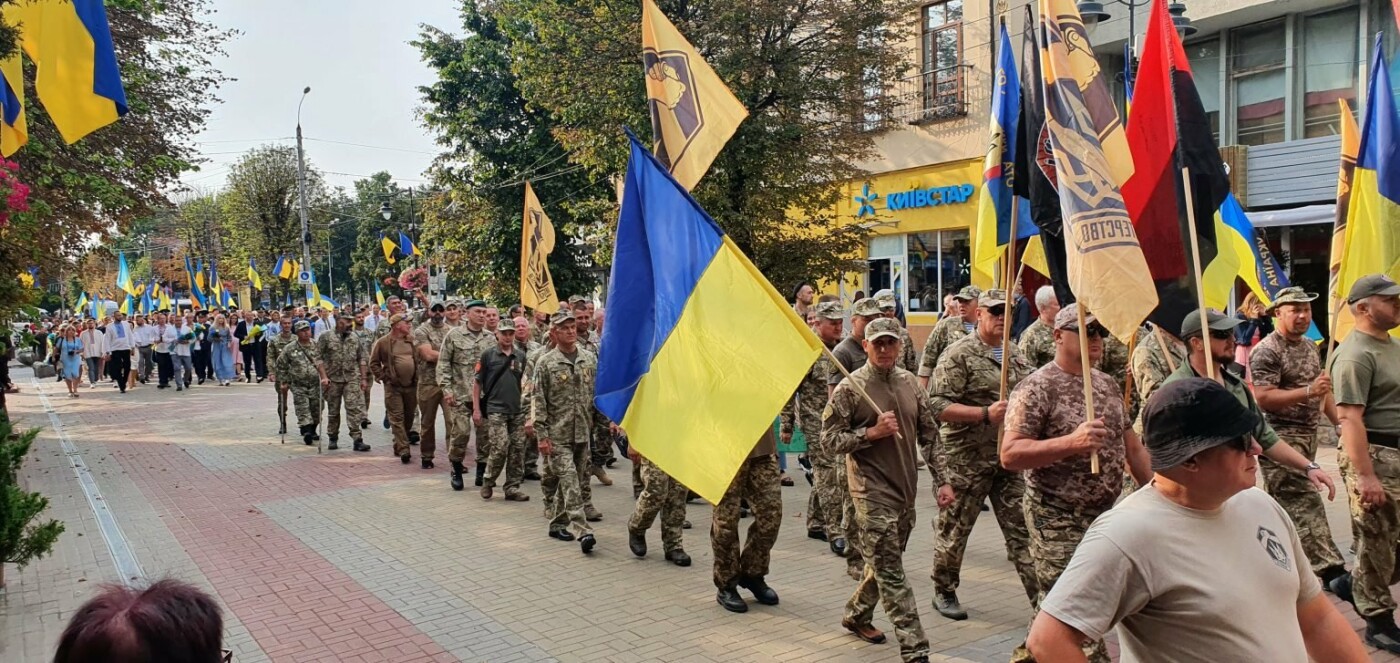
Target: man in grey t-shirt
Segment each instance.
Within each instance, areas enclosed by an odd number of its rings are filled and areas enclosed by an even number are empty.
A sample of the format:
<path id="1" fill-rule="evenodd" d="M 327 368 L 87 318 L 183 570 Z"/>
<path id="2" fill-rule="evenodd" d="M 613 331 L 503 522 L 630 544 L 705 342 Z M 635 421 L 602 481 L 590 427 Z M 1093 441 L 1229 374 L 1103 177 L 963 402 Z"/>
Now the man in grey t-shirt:
<path id="1" fill-rule="evenodd" d="M 1081 643 L 1101 638 L 1117 625 L 1124 663 L 1197 660 L 1307 663 L 1308 659 L 1357 663 L 1368 660 L 1358 636 L 1321 591 L 1291 519 L 1271 497 L 1255 487 L 1260 447 L 1250 435 L 1258 418 L 1220 384 L 1204 378 L 1189 378 L 1165 384 L 1149 400 L 1143 412 L 1145 442 L 1152 460 L 1154 480 L 1094 522 L 1060 578 L 1043 601 L 1026 645 L 1038 661 L 1085 661 Z"/>

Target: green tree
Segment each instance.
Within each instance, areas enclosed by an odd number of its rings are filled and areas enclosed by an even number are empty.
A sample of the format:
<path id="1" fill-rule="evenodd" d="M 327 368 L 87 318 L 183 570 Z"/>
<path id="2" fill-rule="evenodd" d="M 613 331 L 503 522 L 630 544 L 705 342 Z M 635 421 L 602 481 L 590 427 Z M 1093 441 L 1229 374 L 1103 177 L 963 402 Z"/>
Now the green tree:
<path id="1" fill-rule="evenodd" d="M 833 277 L 848 270 L 865 237 L 855 229 L 839 229 L 834 213 L 841 183 L 860 176 L 859 161 L 872 156 L 874 131 L 894 110 L 895 99 L 867 92 L 901 77 L 906 67 L 898 48 L 911 21 L 909 5 L 891 0 L 659 0 L 658 4 L 734 92 L 750 113 L 694 192 L 699 202 L 772 281 L 783 288 L 804 278 Z M 533 107 L 548 111 L 557 123 L 553 131 L 574 161 L 599 174 L 617 173 L 624 167 L 628 146 L 618 127 L 628 126 L 648 138 L 650 125 L 639 56 L 641 3 L 617 3 L 610 0 L 500 0 L 494 13 L 510 39 L 512 65 L 525 100 Z"/>
<path id="2" fill-rule="evenodd" d="M 38 429 L 32 429 L 11 439 L 13 425 L 3 411 L 0 411 L 0 587 L 4 587 L 4 564 L 15 564 L 21 570 L 30 562 L 45 556 L 51 551 L 65 525 L 52 519 L 42 524 L 34 521 L 47 508 L 48 500 L 40 494 L 23 490 L 18 484 L 18 473 L 32 444 L 38 433 Z"/>
<path id="3" fill-rule="evenodd" d="M 397 276 L 407 264 L 400 254 L 395 253 L 396 263 L 391 265 L 385 260 L 380 239 L 383 234 L 398 243 L 397 233 L 401 230 L 407 231 L 410 214 L 419 210 L 410 208 L 408 192 L 395 184 L 389 172 L 381 171 L 368 178 L 355 181 L 346 214 L 355 216 L 356 223 L 355 243 L 351 255 L 350 278 L 367 289 L 367 301 L 373 299 L 373 283 L 379 283 L 386 296 L 400 294 L 396 286 L 383 286 L 384 279 Z M 380 212 L 382 203 L 390 204 L 390 219 L 384 219 Z"/>
<path id="4" fill-rule="evenodd" d="M 279 256 L 286 255 L 302 262 L 301 229 L 296 151 L 294 147 L 271 145 L 251 149 L 231 167 L 224 190 L 220 197 L 222 247 L 211 254 L 220 260 L 222 279 L 245 283 L 248 260 L 254 258 L 262 276 L 269 276 Z M 308 164 L 306 170 L 313 263 L 307 267 L 324 267 L 326 239 L 331 212 L 326 203 L 328 197 L 319 172 Z M 263 278 L 263 286 L 280 295 L 290 283 L 294 293 L 302 290 L 292 281 L 279 281 L 276 285 Z M 319 283 L 325 284 L 323 269 L 317 269 Z"/>
<path id="5" fill-rule="evenodd" d="M 511 39 L 502 31 L 486 0 L 465 0 L 462 12 L 464 39 L 426 26 L 415 44 L 438 76 L 433 84 L 419 88 L 425 102 L 423 121 L 447 150 L 436 160 L 433 172 L 435 182 L 450 192 L 429 202 L 427 213 L 427 238 L 446 249 L 446 261 L 464 291 L 489 297 L 504 306 L 518 301 L 524 183 L 528 179 L 555 227 L 557 239 L 549 264 L 557 291 L 563 295 L 587 292 L 596 285 L 598 273 L 592 269 L 588 247 L 576 240 L 612 212 L 612 190 L 605 178 L 568 163 L 566 151 L 554 134 L 556 126 L 547 112 L 529 106 L 519 92 L 511 64 Z"/>

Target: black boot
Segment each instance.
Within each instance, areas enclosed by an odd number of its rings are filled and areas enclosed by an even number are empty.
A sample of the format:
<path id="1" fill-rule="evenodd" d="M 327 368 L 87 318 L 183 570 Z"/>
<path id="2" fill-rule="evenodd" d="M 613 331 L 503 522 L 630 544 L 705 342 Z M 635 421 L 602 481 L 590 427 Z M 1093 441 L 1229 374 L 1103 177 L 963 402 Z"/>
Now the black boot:
<path id="1" fill-rule="evenodd" d="M 314 442 L 313 427 L 308 425 L 309 426 L 301 426 L 300 431 L 305 445 L 311 446 Z"/>
<path id="2" fill-rule="evenodd" d="M 282 435 L 286 434 L 287 428 L 285 420 L 281 420 L 279 428 L 279 434 Z"/>
<path id="3" fill-rule="evenodd" d="M 481 462 L 477 462 L 475 468 L 475 478 L 474 485 L 477 487 L 482 487 L 484 480 L 484 475 L 486 468 L 485 463 Z"/>
<path id="4" fill-rule="evenodd" d="M 746 588 L 753 594 L 758 602 L 765 605 L 779 605 L 779 598 L 776 592 L 769 587 L 761 576 L 743 578 L 742 576 L 738 581 L 738 586 Z"/>
<path id="5" fill-rule="evenodd" d="M 691 559 L 687 553 L 681 549 L 674 549 L 665 553 L 665 559 L 678 566 L 687 567 L 691 565 Z"/>
<path id="6" fill-rule="evenodd" d="M 408 440 L 409 445 L 418 445 L 420 441 L 420 437 L 419 433 L 410 430 L 407 434 Z"/>
<path id="7" fill-rule="evenodd" d="M 357 452 L 367 452 L 371 450 L 370 446 L 361 440 L 356 440 L 353 446 L 353 450 Z"/>
<path id="8" fill-rule="evenodd" d="M 729 586 L 718 589 L 717 593 L 716 600 L 726 610 L 737 613 L 742 613 L 747 612 L 748 607 L 734 586 Z"/>
<path id="9" fill-rule="evenodd" d="M 451 486 L 454 491 L 460 491 L 464 489 L 464 482 L 463 478 L 464 468 L 461 461 L 451 461 L 452 470 L 451 471 Z"/>
<path id="10" fill-rule="evenodd" d="M 645 557 L 647 553 L 647 545 L 645 535 L 645 531 L 634 531 L 629 529 L 628 536 L 628 542 L 630 551 L 637 557 Z"/>
<path id="11" fill-rule="evenodd" d="M 965 610 L 961 607 L 960 602 L 955 592 L 950 591 L 946 592 L 936 590 L 934 602 L 934 608 L 938 613 L 947 618 L 957 621 L 966 620 L 968 616 Z"/>
<path id="12" fill-rule="evenodd" d="M 1392 653 L 1400 654 L 1400 628 L 1395 623 L 1393 614 L 1388 611 L 1379 615 L 1365 617 L 1366 628 L 1364 634 L 1364 639 L 1366 643 L 1378 649 Z"/>
<path id="13" fill-rule="evenodd" d="M 829 543 L 829 547 L 834 554 L 841 557 L 845 557 L 847 548 L 847 543 L 845 539 L 840 537 L 832 539 Z"/>
<path id="14" fill-rule="evenodd" d="M 338 450 L 338 435 L 334 434 L 330 434 L 328 437 L 328 441 L 327 450 Z"/>
<path id="15" fill-rule="evenodd" d="M 595 546 L 596 544 L 596 540 L 593 534 L 586 534 L 579 538 L 581 550 L 584 554 L 590 554 Z"/>

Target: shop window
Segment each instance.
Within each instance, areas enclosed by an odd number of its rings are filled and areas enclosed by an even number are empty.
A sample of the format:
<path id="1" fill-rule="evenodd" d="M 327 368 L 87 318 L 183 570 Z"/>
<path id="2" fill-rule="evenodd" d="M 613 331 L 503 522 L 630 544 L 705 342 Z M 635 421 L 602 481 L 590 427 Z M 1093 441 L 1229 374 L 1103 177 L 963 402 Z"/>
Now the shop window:
<path id="1" fill-rule="evenodd" d="M 1303 93 L 1301 101 L 1303 116 L 1303 137 L 1308 138 L 1340 134 L 1340 112 L 1338 100 L 1345 99 L 1355 109 L 1359 67 L 1357 62 L 1359 21 L 1358 11 L 1354 7 L 1324 14 L 1309 16 L 1304 19 L 1302 62 L 1303 70 Z"/>
<path id="2" fill-rule="evenodd" d="M 925 312 L 942 313 L 944 297 L 957 291 L 970 283 L 970 262 L 971 248 L 968 230 L 949 230 L 914 233 L 907 235 L 908 252 L 907 257 L 909 280 L 907 310 L 911 312 Z"/>
<path id="3" fill-rule="evenodd" d="M 1259 145 L 1283 142 L 1287 139 L 1285 105 L 1287 39 L 1285 20 L 1276 20 L 1234 31 L 1231 45 L 1232 57 L 1231 73 L 1234 89 L 1237 143 L 1245 145 Z"/>

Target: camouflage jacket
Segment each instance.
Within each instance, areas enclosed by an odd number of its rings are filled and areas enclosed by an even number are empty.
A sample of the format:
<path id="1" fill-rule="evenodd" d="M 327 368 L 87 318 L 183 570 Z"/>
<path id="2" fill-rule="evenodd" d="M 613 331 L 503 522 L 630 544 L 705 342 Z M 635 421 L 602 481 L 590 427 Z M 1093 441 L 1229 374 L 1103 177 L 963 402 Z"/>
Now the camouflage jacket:
<path id="1" fill-rule="evenodd" d="M 781 412 L 781 433 L 790 433 L 800 429 L 805 438 L 810 453 L 819 451 L 820 437 L 822 426 L 821 413 L 827 402 L 828 382 L 831 372 L 836 370 L 824 351 L 819 354 L 793 395 Z"/>
<path id="2" fill-rule="evenodd" d="M 310 386 L 318 384 L 320 377 L 316 367 L 318 355 L 315 345 L 309 342 L 305 344 L 294 341 L 284 345 L 278 356 L 276 374 L 289 384 L 301 386 Z"/>
<path id="3" fill-rule="evenodd" d="M 1158 340 L 1158 333 L 1144 328 L 1139 334 L 1138 341 L 1131 358 L 1131 370 L 1138 397 L 1137 401 L 1144 404 L 1169 375 L 1187 361 L 1187 348 L 1184 344 L 1163 332 L 1161 338 L 1169 344 L 1165 352 Z M 1136 431 L 1141 434 L 1140 411 L 1134 426 Z M 1170 364 L 1168 361 L 1166 351 L 1170 353 Z"/>
<path id="4" fill-rule="evenodd" d="M 1096 368 L 1112 377 L 1118 383 L 1120 392 L 1120 401 L 1122 396 L 1121 390 L 1126 384 L 1126 378 L 1129 365 L 1129 357 L 1127 345 L 1114 336 L 1110 335 L 1104 339 L 1103 354 Z M 1139 337 L 1143 333 L 1139 331 Z"/>
<path id="5" fill-rule="evenodd" d="M 364 352 L 360 338 L 352 332 L 346 332 L 343 338 L 334 330 L 323 334 L 315 342 L 318 359 L 323 365 L 329 380 L 340 383 L 360 382 L 367 373 L 368 353 Z"/>
<path id="6" fill-rule="evenodd" d="M 441 344 L 439 360 L 436 367 L 436 379 L 439 386 L 447 393 L 452 394 L 455 399 L 469 408 L 472 401 L 472 388 L 476 378 L 475 368 L 484 352 L 496 344 L 494 337 L 485 330 L 473 331 L 463 325 L 452 329 L 446 334 Z"/>
<path id="7" fill-rule="evenodd" d="M 1034 322 L 1023 331 L 1018 343 L 1019 349 L 1031 365 L 1037 368 L 1044 366 L 1054 360 L 1055 350 L 1053 328 L 1038 317 Z"/>
<path id="8" fill-rule="evenodd" d="M 978 407 L 989 406 L 1000 400 L 1000 383 L 1001 365 L 993 355 L 994 348 L 985 344 L 974 333 L 953 343 L 943 354 L 930 383 L 930 392 L 934 413 L 939 416 L 953 404 Z M 998 426 L 994 424 L 950 422 L 941 423 L 940 438 L 934 453 L 937 475 L 956 488 L 965 488 L 970 475 L 979 473 L 989 466 L 999 466 L 997 447 Z M 1013 344 L 1008 357 L 1008 392 L 1033 370 Z"/>
<path id="9" fill-rule="evenodd" d="M 937 423 L 929 397 L 919 385 L 915 375 L 897 366 L 885 371 L 866 363 L 838 384 L 823 412 L 822 445 L 834 455 L 844 455 L 850 492 L 853 496 L 896 507 L 913 506 L 917 493 L 917 460 L 921 450 L 935 444 Z M 876 424 L 878 415 L 858 389 L 864 391 L 882 411 L 896 413 L 899 435 L 872 441 L 867 438 L 866 429 Z"/>
<path id="10" fill-rule="evenodd" d="M 436 384 L 437 362 L 427 362 L 419 354 L 418 347 L 423 344 L 428 344 L 432 350 L 440 351 L 444 338 L 454 328 L 446 323 L 435 327 L 430 321 L 417 326 L 412 334 L 414 349 L 414 356 L 417 367 L 418 384 L 423 385 L 429 385 Z"/>
<path id="11" fill-rule="evenodd" d="M 1306 338 L 1294 342 L 1287 339 L 1275 330 L 1254 346 L 1249 355 L 1249 365 L 1253 382 L 1257 386 L 1266 386 L 1286 390 L 1305 388 L 1321 373 L 1321 364 L 1317 346 Z M 1275 429 L 1299 429 L 1311 430 L 1316 427 L 1321 411 L 1319 405 L 1320 397 L 1315 397 L 1306 401 L 1289 406 L 1278 411 L 1265 412 L 1266 418 Z"/>
<path id="12" fill-rule="evenodd" d="M 932 375 L 940 357 L 953 343 L 969 334 L 962 316 L 952 316 L 939 320 L 926 341 L 917 373 L 919 377 L 928 377 Z"/>
<path id="13" fill-rule="evenodd" d="M 914 347 L 914 342 L 911 336 L 905 328 L 901 326 L 900 330 L 901 346 L 900 354 L 895 365 L 912 373 L 918 371 L 918 359 L 917 352 Z"/>
<path id="14" fill-rule="evenodd" d="M 527 420 L 533 420 L 533 377 L 535 365 L 540 357 L 553 348 L 546 345 L 533 345 L 525 355 L 526 359 L 525 370 L 522 381 L 522 410 L 526 415 Z"/>
<path id="15" fill-rule="evenodd" d="M 277 367 L 279 358 L 284 348 L 290 343 L 295 343 L 297 340 L 295 334 L 279 334 L 269 338 L 267 349 L 267 363 L 275 374 L 280 372 Z"/>
<path id="16" fill-rule="evenodd" d="M 600 417 L 593 405 L 595 381 L 597 370 L 596 356 L 581 347 L 576 349 L 575 359 L 571 360 L 557 349 L 548 350 L 536 359 L 533 378 L 533 420 L 537 438 L 547 438 L 555 445 L 589 445 L 592 427 L 599 423 L 596 419 Z"/>
<path id="17" fill-rule="evenodd" d="M 1027 487 L 1053 504 L 1068 510 L 1083 509 L 1087 512 L 1098 512 L 1110 508 L 1121 492 L 1126 457 L 1125 434 L 1129 421 L 1123 407 L 1122 396 L 1112 378 L 1102 371 L 1092 371 L 1095 415 L 1103 419 L 1109 435 L 1099 453 L 1100 474 L 1092 474 L 1090 456 L 1081 453 L 1026 472 Z M 1040 441 L 1071 435 L 1085 420 L 1085 405 L 1082 375 L 1068 373 L 1053 362 L 1040 368 L 1023 380 L 1011 393 L 1005 423 L 1007 435 L 1014 433 Z"/>

